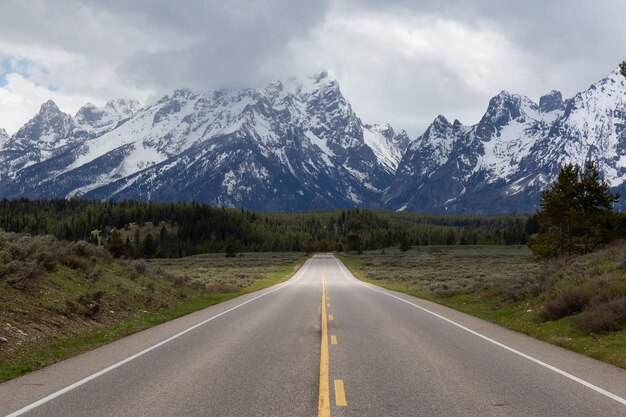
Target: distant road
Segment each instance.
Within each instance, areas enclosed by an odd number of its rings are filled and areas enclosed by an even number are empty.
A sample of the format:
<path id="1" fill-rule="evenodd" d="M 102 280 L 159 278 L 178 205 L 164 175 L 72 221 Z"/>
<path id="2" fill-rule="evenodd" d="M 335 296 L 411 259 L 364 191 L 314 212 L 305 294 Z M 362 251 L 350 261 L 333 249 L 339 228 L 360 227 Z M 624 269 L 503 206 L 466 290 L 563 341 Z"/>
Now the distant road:
<path id="1" fill-rule="evenodd" d="M 444 307 L 357 281 L 332 255 L 316 255 L 288 282 L 214 306 L 134 335 L 0 386 L 0 415 L 61 417 L 84 416 L 256 416 L 357 416 L 361 417 L 460 416 L 626 416 L 626 371 L 510 331 Z"/>

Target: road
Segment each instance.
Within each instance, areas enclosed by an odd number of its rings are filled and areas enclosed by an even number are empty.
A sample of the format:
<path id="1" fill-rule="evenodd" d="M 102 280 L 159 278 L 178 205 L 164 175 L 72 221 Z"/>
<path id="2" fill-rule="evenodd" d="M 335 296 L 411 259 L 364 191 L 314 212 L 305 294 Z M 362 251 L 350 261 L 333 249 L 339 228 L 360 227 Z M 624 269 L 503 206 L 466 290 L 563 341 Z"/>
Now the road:
<path id="1" fill-rule="evenodd" d="M 315 255 L 286 283 L 223 303 L 139 333 L 39 371 L 0 385 L 0 415 L 23 416 L 220 416 L 385 416 L 626 416 L 626 371 L 536 340 L 441 306 L 357 281 L 332 255 Z"/>

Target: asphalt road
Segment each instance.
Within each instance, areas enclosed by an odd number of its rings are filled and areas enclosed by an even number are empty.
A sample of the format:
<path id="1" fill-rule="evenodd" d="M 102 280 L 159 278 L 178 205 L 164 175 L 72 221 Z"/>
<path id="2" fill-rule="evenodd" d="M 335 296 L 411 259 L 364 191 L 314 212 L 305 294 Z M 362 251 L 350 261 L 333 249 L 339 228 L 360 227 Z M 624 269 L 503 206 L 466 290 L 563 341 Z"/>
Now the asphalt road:
<path id="1" fill-rule="evenodd" d="M 317 255 L 307 262 L 293 278 L 286 283 L 235 299 L 153 328 L 31 374 L 0 385 L 0 415 L 64 417 L 81 416 L 380 416 L 626 416 L 626 371 L 510 331 L 444 307 L 359 282 L 331 255 Z"/>

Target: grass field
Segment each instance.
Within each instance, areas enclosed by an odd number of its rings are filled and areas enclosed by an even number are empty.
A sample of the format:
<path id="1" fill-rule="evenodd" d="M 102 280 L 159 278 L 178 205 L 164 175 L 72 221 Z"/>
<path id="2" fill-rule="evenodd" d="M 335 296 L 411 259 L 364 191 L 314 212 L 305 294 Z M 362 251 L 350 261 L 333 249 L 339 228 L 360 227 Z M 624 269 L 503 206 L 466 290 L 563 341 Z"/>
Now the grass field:
<path id="1" fill-rule="evenodd" d="M 368 278 L 377 281 L 397 282 L 417 292 L 434 296 L 446 296 L 455 294 L 473 292 L 487 289 L 501 282 L 536 273 L 539 266 L 530 260 L 530 252 L 525 246 L 420 246 L 403 253 L 394 247 L 383 251 L 369 251 L 360 256 L 350 258 L 358 261 L 358 265 Z"/>
<path id="2" fill-rule="evenodd" d="M 596 253 L 571 259 L 561 259 L 540 263 L 531 259 L 529 250 L 522 246 L 475 246 L 419 247 L 404 252 L 394 249 L 366 252 L 362 255 L 342 255 L 341 259 L 358 278 L 386 288 L 406 293 L 436 302 L 546 341 L 607 362 L 626 369 L 626 326 L 622 324 L 608 331 L 592 332 L 578 330 L 571 325 L 576 318 L 574 313 L 552 320 L 544 320 L 539 313 L 553 300 L 558 299 L 565 292 L 581 286 L 597 286 L 599 282 L 611 283 L 612 288 L 619 288 L 626 280 L 626 269 L 621 258 L 626 250 L 626 245 L 621 244 Z M 592 302 L 587 308 L 591 310 L 594 306 Z"/>
<path id="3" fill-rule="evenodd" d="M 164 273 L 185 281 L 194 287 L 201 288 L 213 293 L 226 293 L 256 290 L 276 281 L 276 279 L 284 277 L 286 270 L 291 270 L 294 264 L 304 259 L 304 254 L 296 252 L 272 252 L 268 253 L 244 253 L 234 257 L 225 257 L 222 253 L 204 254 L 183 258 L 153 259 L 144 261 L 151 272 Z"/>
<path id="4" fill-rule="evenodd" d="M 7 237 L 10 242 L 6 244 L 8 254 L 19 253 L 22 264 L 0 278 L 0 382 L 11 379 L 157 324 L 167 321 L 237 296 L 281 282 L 292 275 L 306 257 L 300 253 L 247 254 L 234 258 L 225 258 L 224 253 L 169 260 L 136 261 L 115 261 L 101 248 L 85 246 L 90 252 L 86 253 L 75 250 L 83 247 L 59 242 L 51 238 Z M 48 270 L 42 267 L 27 274 L 23 273 L 30 264 L 40 267 L 32 259 L 45 259 Z M 20 253 L 16 248 L 28 248 Z"/>

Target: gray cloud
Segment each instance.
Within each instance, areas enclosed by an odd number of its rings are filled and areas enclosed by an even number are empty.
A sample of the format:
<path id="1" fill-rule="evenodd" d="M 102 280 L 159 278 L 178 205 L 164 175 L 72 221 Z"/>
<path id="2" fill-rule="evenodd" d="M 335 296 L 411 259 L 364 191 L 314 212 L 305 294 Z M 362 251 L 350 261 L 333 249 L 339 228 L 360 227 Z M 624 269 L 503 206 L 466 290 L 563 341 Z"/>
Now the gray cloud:
<path id="1" fill-rule="evenodd" d="M 147 0 L 132 2 L 131 11 L 134 18 L 144 19 L 152 25 L 162 27 L 165 33 L 172 32 L 183 36 L 187 41 L 171 47 L 167 47 L 154 51 L 141 51 L 128 59 L 120 66 L 119 70 L 124 79 L 138 85 L 171 89 L 183 86 L 195 88 L 210 88 L 250 86 L 263 80 L 259 70 L 266 60 L 283 49 L 290 40 L 306 35 L 309 30 L 323 20 L 327 7 L 327 1 L 256 0 L 252 1 L 190 1 L 181 3 L 164 0 L 154 1 Z M 121 13 L 128 12 L 126 1 L 105 4 L 109 9 Z"/>
<path id="2" fill-rule="evenodd" d="M 364 121 L 393 123 L 394 127 L 408 129 L 412 136 L 418 135 L 438 113 L 474 124 L 483 112 L 490 97 L 504 89 L 536 98 L 553 87 L 570 96 L 608 73 L 625 56 L 618 46 L 626 43 L 626 31 L 618 18 L 626 13 L 626 2 L 571 0 L 508 2 L 497 0 L 474 1 L 454 0 L 391 1 L 359 0 L 296 1 L 284 0 L 183 1 L 159 0 L 61 0 L 53 2 L 41 0 L 5 0 L 0 3 L 0 14 L 5 17 L 0 35 L 0 58 L 21 58 L 30 63 L 20 76 L 9 77 L 15 82 L 0 88 L 0 126 L 15 126 L 33 115 L 47 86 L 54 86 L 56 91 L 49 93 L 73 112 L 83 99 L 101 103 L 110 97 L 125 96 L 143 100 L 182 86 L 198 89 L 254 86 L 276 77 L 304 76 L 325 68 L 338 78 L 344 92 Z"/>

